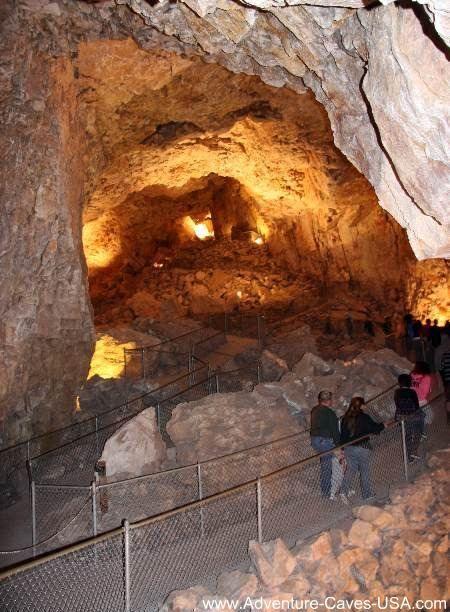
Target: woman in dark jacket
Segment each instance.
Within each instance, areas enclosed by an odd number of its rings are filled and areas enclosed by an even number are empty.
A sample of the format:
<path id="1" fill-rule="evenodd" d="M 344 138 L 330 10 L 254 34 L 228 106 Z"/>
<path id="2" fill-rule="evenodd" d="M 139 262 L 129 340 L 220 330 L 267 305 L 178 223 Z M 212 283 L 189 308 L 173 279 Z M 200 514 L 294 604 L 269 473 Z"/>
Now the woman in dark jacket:
<path id="1" fill-rule="evenodd" d="M 359 471 L 361 482 L 362 498 L 369 499 L 373 497 L 370 479 L 370 458 L 371 448 L 370 441 L 368 437 L 362 440 L 357 440 L 363 436 L 368 436 L 371 434 L 379 434 L 384 428 L 384 424 L 375 422 L 369 415 L 363 412 L 363 407 L 366 401 L 361 397 L 354 397 L 351 401 L 349 407 L 342 420 L 341 425 L 341 444 L 351 443 L 344 450 L 347 466 L 341 490 L 341 499 L 347 504 L 347 498 L 355 476 Z"/>

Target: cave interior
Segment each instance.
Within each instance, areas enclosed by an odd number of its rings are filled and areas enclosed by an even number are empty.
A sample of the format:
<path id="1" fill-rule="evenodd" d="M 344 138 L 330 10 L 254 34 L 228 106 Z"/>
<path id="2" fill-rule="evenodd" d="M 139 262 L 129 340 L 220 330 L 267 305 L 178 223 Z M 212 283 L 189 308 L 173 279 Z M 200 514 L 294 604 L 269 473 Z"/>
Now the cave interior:
<path id="1" fill-rule="evenodd" d="M 448 262 L 440 257 L 441 245 L 432 258 L 415 256 L 430 251 L 427 230 L 421 238 L 405 221 L 402 228 L 381 196 L 384 192 L 371 175 L 373 167 L 388 171 L 375 157 L 368 165 L 355 154 L 344 155 L 343 135 L 315 85 L 286 77 L 282 83 L 268 70 L 228 69 L 223 55 L 208 57 L 176 42 L 176 37 L 155 34 L 148 15 L 130 17 L 130 8 L 79 2 L 76 7 L 63 2 L 41 14 L 38 6 L 14 13 L 6 25 L 28 23 L 28 28 L 6 30 L 5 52 L 26 94 L 20 99 L 10 90 L 11 117 L 21 121 L 5 120 L 7 149 L 17 140 L 18 125 L 28 124 L 16 149 L 30 156 L 18 173 L 12 158 L 3 165 L 11 206 L 6 208 L 14 250 L 6 249 L 3 336 L 7 351 L 1 409 L 6 441 L 68 422 L 57 407 L 74 403 L 87 378 L 96 338 L 114 328 L 142 330 L 142 320 L 172 321 L 192 318 L 205 321 L 208 315 L 226 312 L 260 313 L 274 319 L 315 310 L 313 320 L 305 314 L 301 322 L 321 327 L 330 314 L 341 323 L 350 314 L 357 320 L 399 318 L 409 309 L 421 317 L 437 318 L 442 325 L 448 316 Z M 358 142 L 358 122 L 355 118 L 355 134 L 345 133 L 349 146 Z M 109 29 L 103 29 L 104 15 L 115 11 Z M 23 60 L 27 49 L 37 49 L 28 65 Z M 154 33 L 143 44 L 142 31 Z M 432 232 L 442 231 L 443 223 L 435 223 Z M 336 108 L 345 101 L 336 93 Z M 54 23 L 52 35 L 44 28 Z M 95 29 L 86 36 L 87 23 Z"/>

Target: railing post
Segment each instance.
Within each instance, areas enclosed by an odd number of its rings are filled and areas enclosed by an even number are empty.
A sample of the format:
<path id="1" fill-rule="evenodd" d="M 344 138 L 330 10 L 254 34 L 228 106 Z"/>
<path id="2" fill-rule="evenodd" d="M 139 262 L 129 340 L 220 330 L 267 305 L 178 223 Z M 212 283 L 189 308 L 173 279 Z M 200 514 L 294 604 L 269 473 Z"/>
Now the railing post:
<path id="1" fill-rule="evenodd" d="M 262 523 L 262 498 L 261 483 L 261 479 L 258 477 L 256 486 L 257 506 L 257 533 L 258 541 L 260 544 L 263 542 Z"/>
<path id="2" fill-rule="evenodd" d="M 125 603 L 125 612 L 130 612 L 130 554 L 129 531 L 129 524 L 128 520 L 123 520 L 124 546 L 124 575 Z"/>
<path id="3" fill-rule="evenodd" d="M 257 368 L 257 381 L 259 385 L 261 382 L 261 365 L 258 361 Z"/>
<path id="4" fill-rule="evenodd" d="M 33 557 L 35 556 L 36 536 L 36 500 L 35 487 L 35 483 L 32 479 L 30 488 L 31 492 L 31 500 L 32 522 L 32 539 L 33 553 Z"/>
<path id="5" fill-rule="evenodd" d="M 127 376 L 127 356 L 126 349 L 123 349 L 123 354 L 124 364 L 123 373 L 125 379 Z"/>
<path id="6" fill-rule="evenodd" d="M 97 505 L 96 486 L 96 482 L 94 479 L 91 484 L 91 490 L 92 508 L 93 530 L 93 536 L 96 537 L 97 535 L 97 518 L 96 509 Z"/>
<path id="7" fill-rule="evenodd" d="M 98 429 L 98 416 L 95 416 L 95 430 L 96 448 L 96 459 L 100 458 L 99 457 L 99 448 Z"/>
<path id="8" fill-rule="evenodd" d="M 219 381 L 219 376 L 217 372 L 215 375 L 215 379 L 216 393 L 219 393 L 220 388 Z"/>
<path id="9" fill-rule="evenodd" d="M 198 461 L 197 466 L 197 471 L 198 489 L 198 493 L 199 501 L 203 499 L 202 485 L 201 470 L 201 465 Z M 200 507 L 200 518 L 201 534 L 203 538 L 204 536 L 204 522 L 203 509 L 204 508 Z"/>
<path id="10" fill-rule="evenodd" d="M 259 348 L 262 348 L 263 343 L 262 345 L 261 326 L 261 319 L 260 315 L 257 315 L 257 326 L 258 342 Z"/>
<path id="11" fill-rule="evenodd" d="M 142 373 L 142 377 L 145 381 L 146 377 L 145 358 L 145 354 L 144 353 L 145 349 L 143 347 L 141 350 L 141 361 Z"/>
<path id="12" fill-rule="evenodd" d="M 194 347 L 191 343 L 189 350 L 188 364 L 189 378 L 190 385 L 194 385 L 193 363 L 194 355 Z"/>
<path id="13" fill-rule="evenodd" d="M 160 430 L 160 402 L 158 402 L 156 408 L 156 420 L 158 429 Z"/>
<path id="14" fill-rule="evenodd" d="M 27 443 L 27 457 L 26 459 L 28 463 L 30 460 L 30 441 L 28 438 Z"/>
<path id="15" fill-rule="evenodd" d="M 405 481 L 409 481 L 408 458 L 407 450 L 406 437 L 406 431 L 405 422 L 403 418 L 401 421 L 402 447 L 403 451 L 404 466 Z"/>

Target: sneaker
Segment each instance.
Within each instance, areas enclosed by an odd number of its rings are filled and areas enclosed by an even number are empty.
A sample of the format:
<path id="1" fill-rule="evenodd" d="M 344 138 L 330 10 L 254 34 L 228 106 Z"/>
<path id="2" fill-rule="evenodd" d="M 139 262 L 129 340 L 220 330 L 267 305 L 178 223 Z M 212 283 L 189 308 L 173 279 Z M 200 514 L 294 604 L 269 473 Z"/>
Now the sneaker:
<path id="1" fill-rule="evenodd" d="M 415 460 L 419 460 L 421 457 L 417 455 L 413 454 L 411 456 L 410 454 L 410 459 Z"/>
<path id="2" fill-rule="evenodd" d="M 349 490 L 349 493 L 348 491 L 347 497 L 350 497 L 356 495 L 356 491 L 354 490 Z"/>
<path id="3" fill-rule="evenodd" d="M 376 500 L 376 496 L 375 495 L 371 495 L 368 497 L 363 497 L 363 501 L 366 502 L 371 502 Z"/>
<path id="4" fill-rule="evenodd" d="M 348 496 L 343 493 L 340 493 L 340 498 L 341 502 L 347 505 L 349 504 L 348 498 L 346 497 Z"/>
<path id="5" fill-rule="evenodd" d="M 331 495 L 327 496 L 327 500 L 328 499 L 332 501 L 336 500 L 336 498 L 335 494 L 329 494 Z"/>
<path id="6" fill-rule="evenodd" d="M 428 438 L 427 434 L 423 433 L 421 435 L 421 439 L 423 440 L 427 440 Z"/>

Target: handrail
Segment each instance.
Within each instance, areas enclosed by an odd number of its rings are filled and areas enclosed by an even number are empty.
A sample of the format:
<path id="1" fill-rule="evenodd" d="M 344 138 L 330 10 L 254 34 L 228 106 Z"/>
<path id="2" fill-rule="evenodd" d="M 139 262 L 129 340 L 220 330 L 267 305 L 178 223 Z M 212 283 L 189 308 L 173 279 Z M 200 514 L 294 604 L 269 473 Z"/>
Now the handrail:
<path id="1" fill-rule="evenodd" d="M 123 349 L 125 353 L 129 353 L 141 351 L 147 349 L 157 349 L 157 347 L 170 343 L 194 334 L 199 332 L 203 330 L 208 330 L 208 327 L 201 327 L 189 331 L 173 338 L 170 338 L 161 342 L 152 345 L 150 344 L 132 348 L 125 348 Z"/>
<path id="2" fill-rule="evenodd" d="M 145 474 L 104 484 L 99 486 L 107 487 L 128 482 L 133 482 L 153 476 L 165 475 L 189 469 L 199 465 L 203 466 L 209 464 L 238 455 L 247 453 L 251 451 L 259 449 L 284 442 L 299 436 L 310 433 L 310 428 L 306 428 L 291 434 L 239 450 L 212 458 L 181 466 L 148 474 Z M 389 393 L 393 389 L 398 385 L 392 385 L 366 402 L 366 406 L 385 394 Z M 201 385 L 209 381 L 209 377 L 191 386 L 185 391 L 165 399 L 164 401 L 169 401 L 197 386 Z M 228 374 L 239 372 L 250 368 L 246 367 L 226 372 Z M 37 485 L 44 486 L 43 484 L 36 482 Z M 45 456 L 45 453 L 39 457 Z M 59 486 L 54 484 L 50 486 Z"/>
<path id="3" fill-rule="evenodd" d="M 124 418 L 99 428 L 95 431 L 92 431 L 67 442 L 33 457 L 30 459 L 38 459 L 76 442 L 91 436 L 95 433 L 99 433 L 112 426 L 128 421 L 135 415 L 123 417 Z M 191 375 L 204 369 L 205 366 L 201 366 L 196 369 L 170 381 L 159 387 L 132 399 L 125 403 L 118 406 L 115 410 L 126 407 L 130 403 L 143 399 L 165 387 L 168 387 L 182 378 L 188 377 Z M 208 375 L 207 377 L 191 385 L 182 391 L 179 391 L 173 395 L 164 398 L 162 401 L 167 402 L 188 392 L 192 389 L 206 383 L 211 379 Z M 250 369 L 248 366 L 244 368 L 239 368 L 230 372 L 225 372 L 228 374 Z M 101 417 L 105 414 L 109 414 L 112 410 L 106 412 L 102 412 Z M 87 422 L 92 419 L 86 419 Z"/>
<path id="4" fill-rule="evenodd" d="M 293 470 L 301 465 L 326 455 L 333 453 L 338 449 L 344 448 L 357 442 L 365 439 L 371 436 L 365 435 L 357 439 L 338 446 L 328 451 L 314 454 L 306 458 L 300 460 L 288 466 L 280 468 L 258 478 L 254 478 L 250 480 L 222 491 L 176 508 L 129 524 L 129 529 L 138 529 L 161 521 L 184 512 L 198 508 L 202 508 L 208 502 L 215 501 L 227 496 L 231 493 L 247 488 L 251 485 L 257 484 L 258 480 L 266 480 L 274 476 L 286 473 Z M 71 553 L 105 541 L 117 535 L 122 535 L 124 532 L 124 526 L 106 532 L 99 536 L 92 537 L 78 543 L 62 548 L 57 551 L 45 554 L 32 560 L 18 564 L 0 572 L 0 581 Z M 396 422 L 391 424 L 387 425 L 386 429 L 392 429 L 400 424 Z M 428 406 L 444 394 L 441 393 L 426 405 Z"/>
<path id="5" fill-rule="evenodd" d="M 121 404 L 115 406 L 97 415 L 49 432 L 35 436 L 17 444 L 1 449 L 0 450 L 0 458 L 3 453 L 40 440 L 48 436 L 49 437 L 91 422 L 110 414 L 110 413 L 125 407 L 129 404 L 144 398 L 167 387 L 192 374 L 204 368 L 204 365 L 190 372 L 187 372 L 157 387 L 153 390 L 131 398 Z M 85 436 L 80 436 L 71 441 L 77 440 Z M 56 446 L 53 450 L 56 450 L 60 446 Z M 69 442 L 61 446 L 63 446 L 72 442 Z"/>

